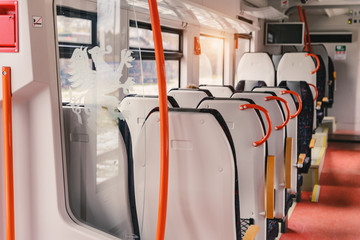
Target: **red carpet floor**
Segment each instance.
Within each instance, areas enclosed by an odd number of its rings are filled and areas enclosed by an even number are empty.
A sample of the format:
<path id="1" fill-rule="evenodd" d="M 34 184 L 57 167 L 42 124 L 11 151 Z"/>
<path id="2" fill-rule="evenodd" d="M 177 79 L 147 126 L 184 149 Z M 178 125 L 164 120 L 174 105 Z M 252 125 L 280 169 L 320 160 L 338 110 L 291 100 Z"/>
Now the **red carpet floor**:
<path id="1" fill-rule="evenodd" d="M 311 193 L 305 191 L 302 196 L 302 202 L 297 204 L 290 218 L 287 233 L 281 235 L 280 240 L 325 240 L 329 239 L 344 240 L 360 239 L 360 144 L 350 143 L 343 143 L 331 142 L 328 147 L 325 158 L 324 167 L 321 175 L 320 184 L 321 188 L 318 203 L 311 203 L 310 198 Z"/>

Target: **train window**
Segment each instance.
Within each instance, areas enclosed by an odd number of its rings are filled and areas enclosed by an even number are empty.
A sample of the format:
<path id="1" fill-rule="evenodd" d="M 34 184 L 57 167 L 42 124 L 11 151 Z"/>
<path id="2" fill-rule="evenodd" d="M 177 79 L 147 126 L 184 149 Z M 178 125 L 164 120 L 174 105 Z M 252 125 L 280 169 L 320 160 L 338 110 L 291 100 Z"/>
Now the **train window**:
<path id="1" fill-rule="evenodd" d="M 129 93 L 137 94 L 156 95 L 158 94 L 157 81 L 157 77 L 154 46 L 152 35 L 151 25 L 146 23 L 130 21 L 129 36 L 129 46 L 133 53 L 132 55 L 135 59 L 133 64 L 133 68 L 129 69 L 129 76 L 132 77 L 135 83 L 131 88 Z M 162 31 L 163 45 L 165 57 L 165 65 L 167 85 L 167 89 L 169 90 L 173 88 L 179 87 L 180 79 L 180 63 L 182 55 L 182 30 L 165 27 L 162 27 Z M 141 79 L 141 71 L 143 71 L 143 79 Z"/>
<path id="2" fill-rule="evenodd" d="M 251 52 L 251 43 L 252 35 L 250 34 L 235 34 L 235 38 L 237 39 L 237 47 L 235 51 L 235 65 L 237 69 L 238 63 L 239 65 L 240 60 L 244 53 Z M 242 80 L 237 78 L 237 71 L 235 71 L 235 76 L 234 81 L 235 79 L 235 85 L 236 85 L 238 81 Z"/>
<path id="3" fill-rule="evenodd" d="M 199 80 L 199 84 L 218 85 L 223 85 L 224 79 L 224 40 L 225 39 L 207 35 L 201 35 L 200 38 L 201 53 L 200 58 L 199 74 L 200 74 Z"/>
<path id="4" fill-rule="evenodd" d="M 70 80 L 71 64 L 71 58 L 75 49 L 80 47 L 87 48 L 94 48 L 97 44 L 97 18 L 96 13 L 92 12 L 75 9 L 64 6 L 57 6 L 57 28 L 59 47 L 60 69 L 60 73 L 62 93 L 62 101 L 66 103 L 70 102 L 70 96 L 78 94 L 73 91 L 71 95 L 69 91 L 71 84 Z M 91 59 L 88 59 L 88 66 L 92 67 Z"/>
<path id="5" fill-rule="evenodd" d="M 151 26 L 150 24 L 142 23 L 138 23 L 138 28 L 134 27 L 135 23 L 132 21 L 130 21 L 129 36 L 129 43 L 130 47 L 135 49 L 140 48 L 144 50 L 154 50 L 154 42 L 152 38 L 153 33 L 150 28 Z M 168 32 L 165 30 L 170 28 L 163 28 L 162 31 L 163 47 L 165 51 L 167 50 L 179 52 L 180 50 L 180 46 L 181 30 L 176 30 L 172 28 L 173 32 Z M 137 34 L 139 34 L 139 38 L 137 38 Z"/>
<path id="6" fill-rule="evenodd" d="M 78 18 L 73 18 L 59 15 L 57 16 L 58 32 L 58 38 L 59 42 L 65 43 L 72 43 L 91 44 L 92 40 L 91 20 Z"/>
<path id="7" fill-rule="evenodd" d="M 120 112 L 119 107 L 122 101 L 129 93 L 136 78 L 130 75 L 135 72 L 138 79 L 144 79 L 142 71 L 138 72 L 132 70 L 139 65 L 140 59 L 136 54 L 142 52 L 129 47 L 129 32 L 133 39 L 141 39 L 142 29 L 132 26 L 133 30 L 129 30 L 129 17 L 137 9 L 131 4 L 124 0 L 111 1 L 105 0 L 54 0 L 56 7 L 56 18 L 54 19 L 58 38 L 59 95 L 62 96 L 61 119 L 63 150 L 67 204 L 68 212 L 74 221 L 86 227 L 90 226 L 121 239 L 138 239 L 140 227 L 135 205 L 133 152 L 135 148 L 131 143 L 131 135 L 127 118 L 131 118 L 132 111 Z M 181 54 L 181 34 L 176 34 L 169 32 L 170 43 L 174 43 L 178 48 L 169 45 L 169 51 L 174 54 Z M 144 73 L 149 72 L 149 77 L 153 81 L 155 70 L 155 61 L 144 53 Z M 178 71 L 178 58 L 168 58 L 166 63 L 169 68 Z M 146 38 L 149 42 L 153 42 L 152 35 L 147 34 Z M 142 93 L 141 84 L 137 90 Z M 178 80 L 178 75 L 173 78 Z M 142 148 L 136 151 L 142 152 Z"/>
<path id="8" fill-rule="evenodd" d="M 158 95 L 157 75 L 156 68 L 156 64 L 155 60 L 142 60 L 143 75 L 144 77 L 144 83 L 142 84 L 140 76 L 141 76 L 140 71 L 141 73 L 140 64 L 140 60 L 135 60 L 133 64 L 133 68 L 129 70 L 129 76 L 133 78 L 135 83 L 129 91 L 129 93 L 136 94 L 154 95 Z M 179 60 L 165 60 L 165 64 L 167 88 L 168 91 L 173 88 L 179 87 L 179 83 L 180 65 Z"/>

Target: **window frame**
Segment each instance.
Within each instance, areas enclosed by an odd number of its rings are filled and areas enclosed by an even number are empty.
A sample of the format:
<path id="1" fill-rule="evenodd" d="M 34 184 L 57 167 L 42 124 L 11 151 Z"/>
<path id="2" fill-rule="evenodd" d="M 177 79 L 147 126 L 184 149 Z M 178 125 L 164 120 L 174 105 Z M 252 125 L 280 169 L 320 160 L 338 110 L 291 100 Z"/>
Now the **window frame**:
<path id="1" fill-rule="evenodd" d="M 168 60 L 174 60 L 178 61 L 179 72 L 178 75 L 178 87 L 180 87 L 181 75 L 181 59 L 183 56 L 183 30 L 181 29 L 172 28 L 163 26 L 161 26 L 161 32 L 170 33 L 179 35 L 179 47 L 178 45 L 179 50 L 165 50 L 164 48 L 164 53 L 165 61 Z M 140 60 L 140 51 L 141 53 L 141 60 L 156 60 L 155 57 L 155 49 L 151 48 L 131 47 L 129 45 L 129 49 L 133 52 L 132 55 L 133 56 L 135 60 Z M 152 31 L 152 28 L 150 23 L 142 22 L 131 19 L 129 21 L 129 28 L 132 27 L 136 28 L 136 27 Z"/>
<path id="2" fill-rule="evenodd" d="M 90 20 L 91 22 L 91 44 L 71 42 L 64 42 L 58 41 L 59 49 L 59 59 L 63 58 L 67 59 L 71 58 L 73 52 L 76 48 L 81 47 L 81 46 L 90 48 L 94 47 L 98 45 L 97 34 L 97 13 L 93 12 L 85 11 L 69 7 L 57 6 L 56 9 L 56 16 L 64 16 L 70 18 L 77 18 L 81 19 Z"/>
<path id="3" fill-rule="evenodd" d="M 205 33 L 200 33 L 200 37 L 202 36 L 212 38 L 221 39 L 223 42 L 223 48 L 222 65 L 222 85 L 224 85 L 225 81 L 225 42 L 226 38 L 222 37 L 209 34 Z M 200 77 L 199 79 L 199 85 L 200 83 Z M 199 67 L 200 69 L 200 66 Z"/>

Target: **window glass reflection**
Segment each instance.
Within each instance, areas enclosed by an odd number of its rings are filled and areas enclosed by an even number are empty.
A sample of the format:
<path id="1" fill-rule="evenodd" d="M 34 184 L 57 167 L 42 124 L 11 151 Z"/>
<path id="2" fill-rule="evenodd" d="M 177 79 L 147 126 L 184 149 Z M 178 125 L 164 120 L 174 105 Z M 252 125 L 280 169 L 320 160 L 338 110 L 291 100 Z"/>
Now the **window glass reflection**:
<path id="1" fill-rule="evenodd" d="M 224 60 L 224 39 L 209 36 L 201 35 L 200 38 L 201 51 L 200 60 L 199 73 L 200 77 L 199 82 L 200 84 L 215 85 L 223 85 L 223 76 L 224 68 L 223 64 Z"/>

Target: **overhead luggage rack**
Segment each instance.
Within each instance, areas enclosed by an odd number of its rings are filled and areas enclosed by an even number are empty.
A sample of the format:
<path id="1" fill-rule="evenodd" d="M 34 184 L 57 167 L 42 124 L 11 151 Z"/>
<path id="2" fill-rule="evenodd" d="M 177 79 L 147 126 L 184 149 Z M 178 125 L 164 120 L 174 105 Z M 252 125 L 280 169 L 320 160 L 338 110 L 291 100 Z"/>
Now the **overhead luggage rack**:
<path id="1" fill-rule="evenodd" d="M 266 7 L 254 8 L 256 7 L 251 7 L 245 4 L 242 5 L 242 10 L 247 14 L 261 19 L 272 20 L 281 20 L 286 19 L 289 17 L 287 16 L 278 10 L 273 7 L 270 6 Z"/>

